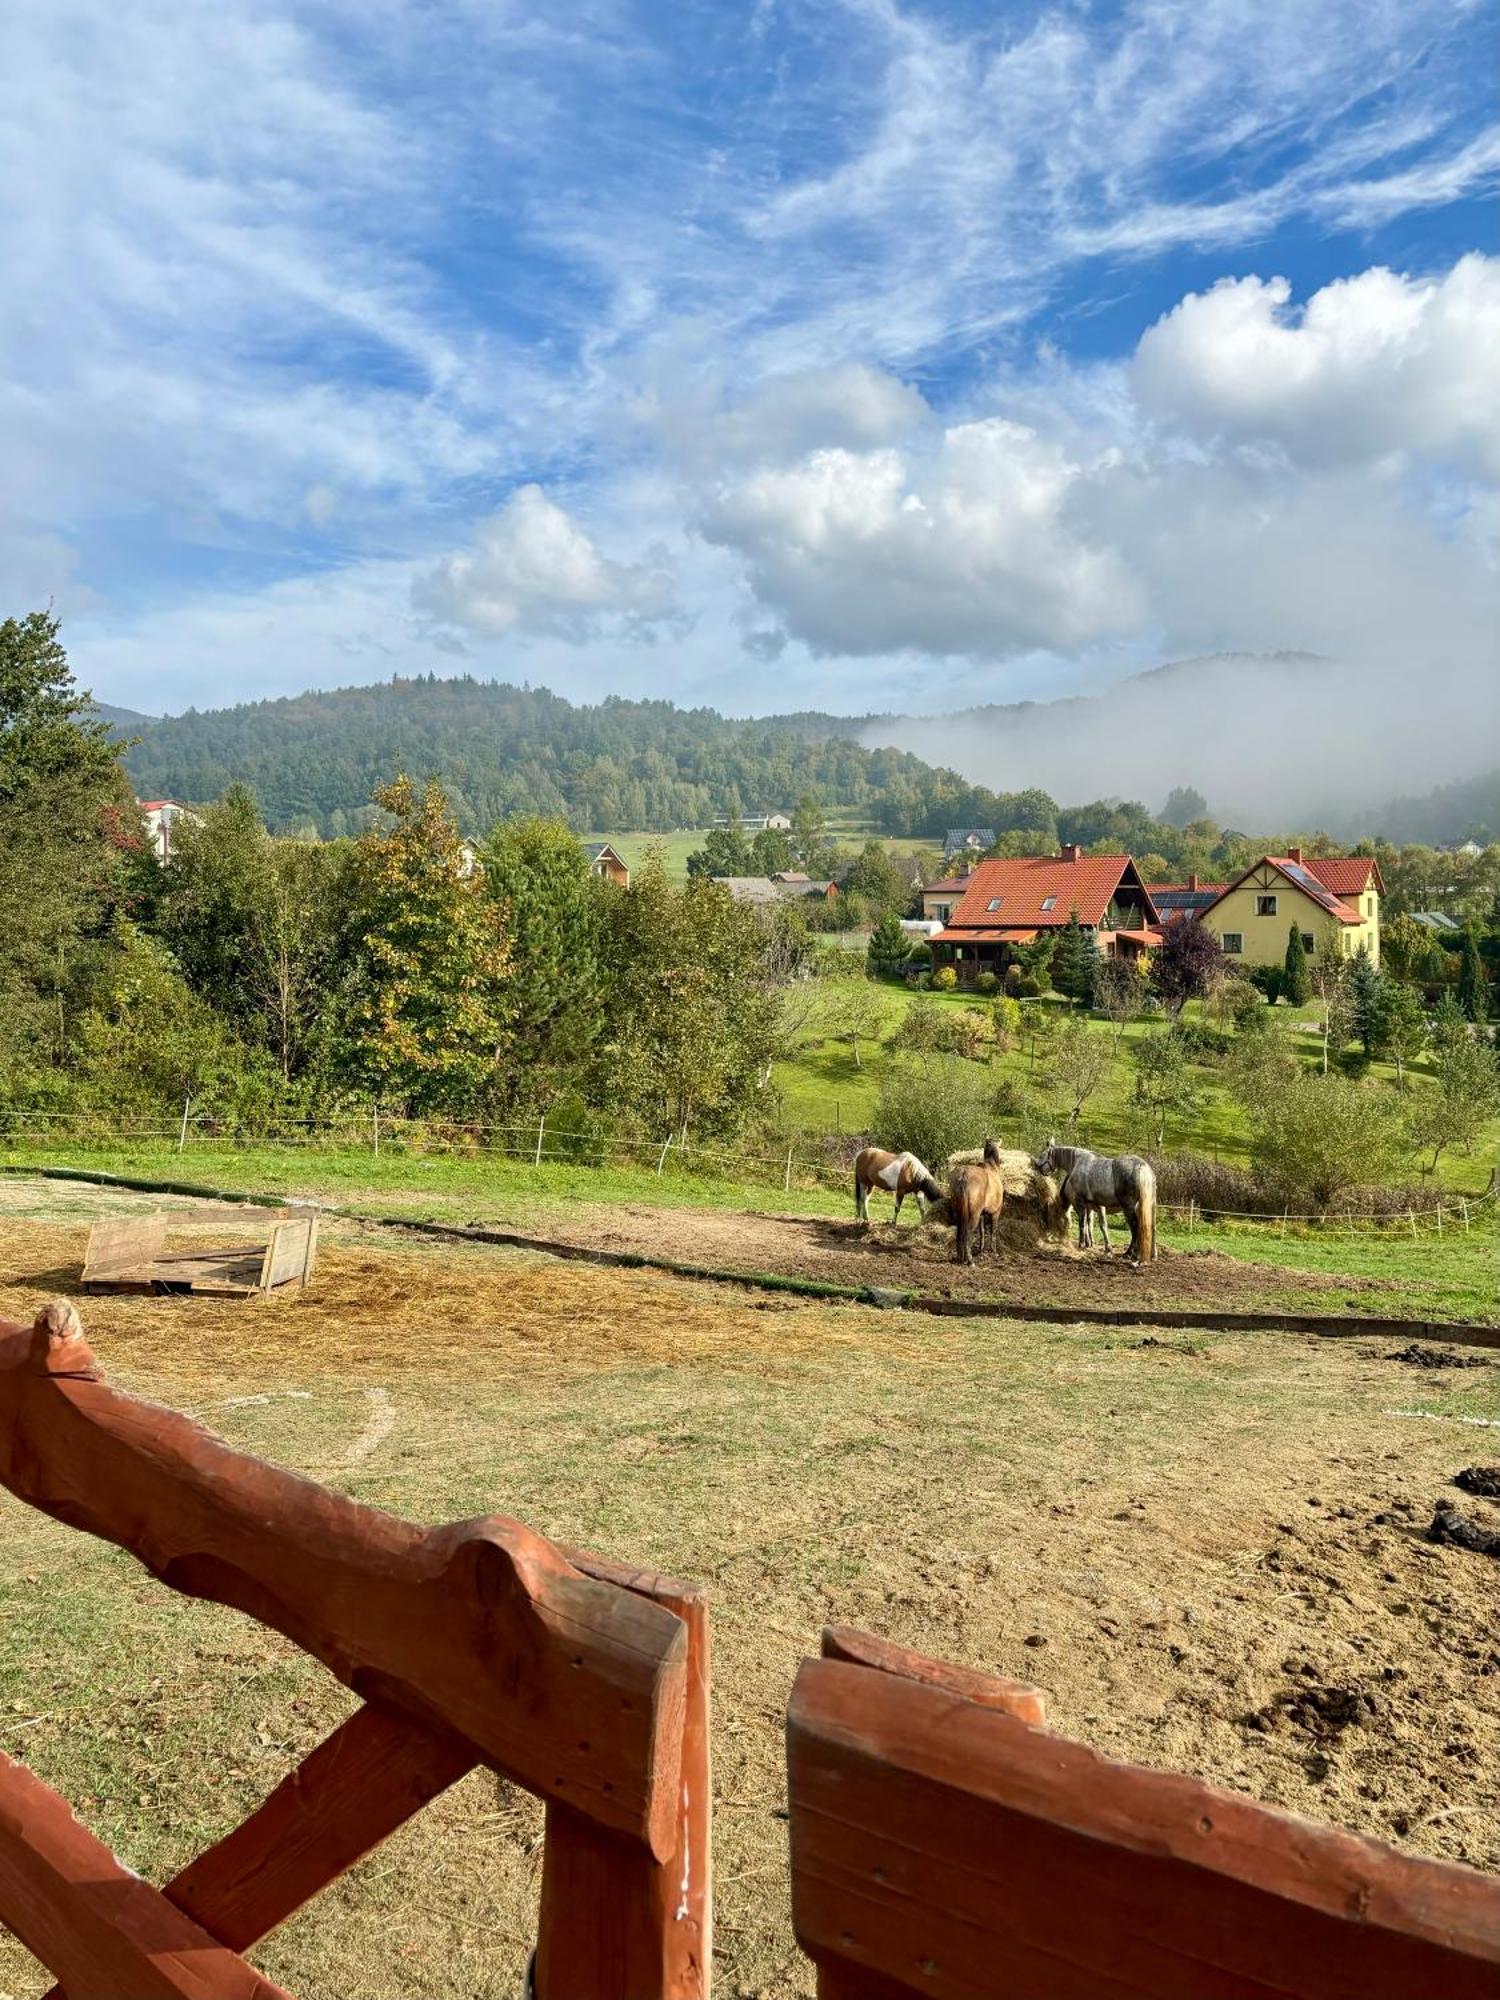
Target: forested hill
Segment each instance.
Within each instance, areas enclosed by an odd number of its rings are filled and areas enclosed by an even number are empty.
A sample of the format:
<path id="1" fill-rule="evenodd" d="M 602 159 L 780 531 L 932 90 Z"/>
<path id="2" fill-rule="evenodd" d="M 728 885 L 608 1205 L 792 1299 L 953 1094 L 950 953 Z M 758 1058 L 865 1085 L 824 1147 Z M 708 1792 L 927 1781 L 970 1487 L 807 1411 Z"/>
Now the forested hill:
<path id="1" fill-rule="evenodd" d="M 939 833 L 949 824 L 996 824 L 994 795 L 897 749 L 865 750 L 850 739 L 858 720 L 809 714 L 764 720 L 736 720 L 663 702 L 608 699 L 598 706 L 576 706 L 550 692 L 464 678 L 422 678 L 299 696 L 141 723 L 126 762 L 140 795 L 210 802 L 236 779 L 252 785 L 271 827 L 335 836 L 364 826 L 373 788 L 397 771 L 441 778 L 467 831 L 487 830 L 497 819 L 522 811 L 564 816 L 577 828 L 660 830 L 707 824 L 718 813 L 789 809 L 806 793 L 828 808 L 861 808 L 896 833 Z"/>

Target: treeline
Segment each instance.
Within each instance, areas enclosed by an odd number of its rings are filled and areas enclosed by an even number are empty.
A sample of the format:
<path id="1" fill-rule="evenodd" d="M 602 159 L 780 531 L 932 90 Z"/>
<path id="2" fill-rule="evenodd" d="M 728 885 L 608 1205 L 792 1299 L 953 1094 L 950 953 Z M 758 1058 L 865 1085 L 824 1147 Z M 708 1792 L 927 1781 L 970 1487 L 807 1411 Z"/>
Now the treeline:
<path id="1" fill-rule="evenodd" d="M 701 1135 L 738 1130 L 765 1103 L 781 993 L 805 946 L 789 922 L 758 917 L 705 878 L 680 889 L 649 863 L 626 894 L 593 877 L 570 829 L 534 814 L 501 822 L 475 850 L 463 837 L 440 787 L 398 778 L 374 790 L 378 823 L 358 838 L 325 842 L 272 837 L 247 786 L 231 785 L 196 825 L 181 825 L 170 864 L 157 863 L 113 742 L 74 684 L 50 616 L 0 624 L 0 1105 L 0 1122 L 15 1125 L 55 1114 L 157 1120 L 192 1100 L 198 1114 L 249 1131 L 373 1104 L 419 1118 L 492 1124 L 547 1108 L 555 1128 Z"/>

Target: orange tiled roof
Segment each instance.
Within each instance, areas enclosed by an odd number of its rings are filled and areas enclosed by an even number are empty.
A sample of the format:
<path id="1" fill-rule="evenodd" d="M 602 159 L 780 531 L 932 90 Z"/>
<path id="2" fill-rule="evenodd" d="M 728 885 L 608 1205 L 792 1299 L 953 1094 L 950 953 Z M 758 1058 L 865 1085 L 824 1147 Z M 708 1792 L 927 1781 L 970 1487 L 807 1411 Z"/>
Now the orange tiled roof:
<path id="1" fill-rule="evenodd" d="M 949 932 L 971 936 L 975 928 L 1002 928 L 1008 934 L 1015 925 L 1063 927 L 1076 907 L 1081 925 L 1099 926 L 1128 870 L 1134 876 L 1134 865 L 1129 854 L 1081 855 L 1076 861 L 1056 856 L 1000 858 L 978 862 L 963 897 L 949 919 Z M 1050 909 L 1042 907 L 1048 898 L 1056 899 Z M 1147 915 L 1156 916 L 1148 899 Z"/>
<path id="2" fill-rule="evenodd" d="M 1304 857 L 1303 866 L 1333 895 L 1340 898 L 1364 893 L 1372 884 L 1380 894 L 1385 892 L 1377 861 L 1371 856 L 1322 858 Z"/>
<path id="3" fill-rule="evenodd" d="M 1232 879 L 1215 903 L 1197 914 L 1202 917 L 1249 878 L 1256 868 L 1267 866 L 1274 868 L 1295 888 L 1336 920 L 1346 924 L 1360 924 L 1363 920 L 1359 913 L 1345 904 L 1311 871 L 1310 864 L 1285 856 L 1268 855 L 1250 864 L 1238 878 Z"/>
<path id="4" fill-rule="evenodd" d="M 928 942 L 1022 944 L 1032 942 L 1038 935 L 1037 928 L 1007 927 L 954 929 L 950 926 L 934 934 Z"/>

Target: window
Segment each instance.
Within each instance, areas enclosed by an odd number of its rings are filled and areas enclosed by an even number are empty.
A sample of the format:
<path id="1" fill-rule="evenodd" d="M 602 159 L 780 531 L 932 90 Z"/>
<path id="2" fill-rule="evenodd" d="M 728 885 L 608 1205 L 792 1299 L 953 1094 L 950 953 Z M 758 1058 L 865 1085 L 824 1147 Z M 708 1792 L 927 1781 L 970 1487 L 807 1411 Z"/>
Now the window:
<path id="1" fill-rule="evenodd" d="M 1278 899 L 1276 894 L 1256 896 L 1256 914 L 1260 917 L 1276 917 L 1278 907 Z"/>
<path id="2" fill-rule="evenodd" d="M 946 923 L 949 918 L 951 910 L 951 905 L 945 903 L 936 906 L 936 915 L 942 922 Z"/>
<path id="3" fill-rule="evenodd" d="M 1310 932 L 1302 932 L 1302 941 L 1304 952 L 1309 956 L 1314 955 L 1316 948 L 1316 940 L 1314 934 Z"/>
<path id="4" fill-rule="evenodd" d="M 1240 932 L 1225 932 L 1222 937 L 1222 948 L 1227 956 L 1240 956 L 1243 951 L 1243 938 Z"/>
<path id="5" fill-rule="evenodd" d="M 1041 906 L 1042 912 L 1050 912 L 1055 908 L 1058 898 L 1054 895 L 1050 895 L 1043 899 Z"/>
<path id="6" fill-rule="evenodd" d="M 997 897 L 989 900 L 987 906 L 988 912 L 996 912 L 1001 908 L 1002 898 Z"/>

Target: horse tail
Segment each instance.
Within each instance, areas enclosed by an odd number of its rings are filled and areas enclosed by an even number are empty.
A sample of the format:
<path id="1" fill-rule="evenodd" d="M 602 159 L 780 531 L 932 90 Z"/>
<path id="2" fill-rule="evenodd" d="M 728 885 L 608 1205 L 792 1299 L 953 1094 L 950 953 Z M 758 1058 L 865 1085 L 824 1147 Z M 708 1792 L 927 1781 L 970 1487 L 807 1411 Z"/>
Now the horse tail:
<path id="1" fill-rule="evenodd" d="M 1156 1192 L 1154 1171 L 1148 1164 L 1141 1169 L 1138 1185 L 1139 1247 L 1139 1261 L 1143 1263 L 1154 1262 L 1156 1253 Z"/>

